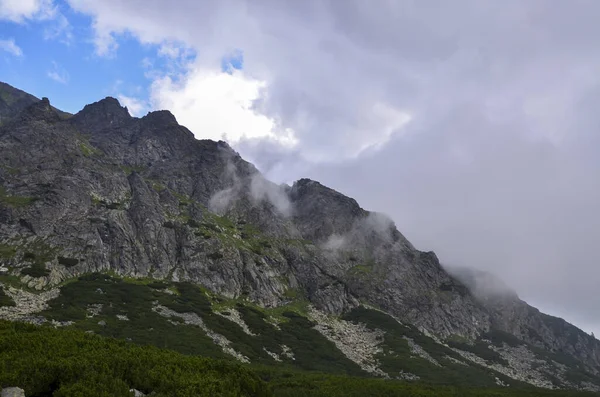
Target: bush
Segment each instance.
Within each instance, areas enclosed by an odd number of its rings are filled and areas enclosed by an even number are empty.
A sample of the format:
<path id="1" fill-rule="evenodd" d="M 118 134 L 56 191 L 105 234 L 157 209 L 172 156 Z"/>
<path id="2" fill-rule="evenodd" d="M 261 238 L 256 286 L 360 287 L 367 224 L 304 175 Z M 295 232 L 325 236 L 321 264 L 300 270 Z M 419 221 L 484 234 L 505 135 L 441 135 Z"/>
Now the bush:
<path id="1" fill-rule="evenodd" d="M 36 263 L 31 266 L 31 267 L 20 270 L 22 274 L 30 276 L 36 278 L 48 276 L 50 273 L 43 264 Z"/>
<path id="2" fill-rule="evenodd" d="M 56 259 L 58 259 L 58 263 L 67 267 L 72 267 L 78 264 L 79 262 L 79 260 L 75 258 L 69 258 L 60 256 Z"/>

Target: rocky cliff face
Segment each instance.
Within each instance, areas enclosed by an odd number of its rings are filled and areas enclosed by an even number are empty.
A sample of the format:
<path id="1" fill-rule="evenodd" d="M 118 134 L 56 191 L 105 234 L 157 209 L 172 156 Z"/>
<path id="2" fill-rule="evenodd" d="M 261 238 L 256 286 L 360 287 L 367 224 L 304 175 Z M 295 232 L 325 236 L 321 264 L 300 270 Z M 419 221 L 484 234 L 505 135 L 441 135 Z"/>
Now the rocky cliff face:
<path id="1" fill-rule="evenodd" d="M 435 253 L 418 251 L 385 215 L 363 210 L 356 201 L 309 179 L 302 179 L 289 186 L 279 186 L 268 181 L 226 143 L 197 139 L 167 111 L 152 112 L 141 118 L 134 118 L 112 97 L 86 106 L 70 118 L 54 109 L 47 99 L 35 101 L 29 96 L 14 102 L 14 88 L 3 85 L 0 106 L 0 181 L 0 257 L 6 278 L 35 290 L 49 290 L 82 274 L 101 272 L 127 277 L 193 282 L 220 296 L 233 299 L 243 298 L 270 309 L 298 300 L 307 301 L 325 315 L 343 315 L 363 305 L 377 308 L 442 340 L 457 337 L 472 341 L 496 328 L 543 348 L 562 351 L 597 368 L 600 360 L 599 344 L 571 325 L 551 320 L 518 300 L 489 303 L 441 268 Z"/>

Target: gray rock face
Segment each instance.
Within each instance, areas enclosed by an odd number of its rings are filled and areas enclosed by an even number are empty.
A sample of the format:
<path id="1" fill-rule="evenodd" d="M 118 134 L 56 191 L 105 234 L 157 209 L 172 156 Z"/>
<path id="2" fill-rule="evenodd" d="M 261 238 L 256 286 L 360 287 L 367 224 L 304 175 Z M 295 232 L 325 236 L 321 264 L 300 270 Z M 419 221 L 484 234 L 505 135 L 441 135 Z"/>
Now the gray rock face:
<path id="1" fill-rule="evenodd" d="M 230 298 L 246 297 L 264 306 L 277 306 L 289 301 L 291 296 L 304 296 L 319 310 L 336 315 L 364 303 L 377 307 L 440 338 L 456 335 L 472 339 L 496 326 L 524 339 L 533 340 L 526 329 L 534 329 L 545 346 L 564 350 L 587 362 L 599 364 L 598 342 L 579 336 L 573 341 L 571 326 L 561 326 L 521 305 L 490 306 L 444 270 L 434 252 L 421 252 L 413 247 L 386 216 L 362 209 L 356 201 L 316 182 L 304 178 L 290 186 L 278 186 L 264 179 L 253 165 L 245 161 L 223 141 L 198 140 L 167 111 L 154 112 L 136 119 L 114 98 L 104 98 L 65 120 L 46 100 L 32 102 L 31 97 L 27 105 L 0 125 L 0 245 L 0 265 L 33 289 L 48 289 L 64 280 L 89 272 L 109 271 L 128 276 L 191 281 Z M 7 104 L 0 102 L 0 111 L 6 112 Z"/>
<path id="2" fill-rule="evenodd" d="M 1 390 L 0 395 L 0 397 L 25 397 L 25 394 L 24 390 L 17 387 L 8 387 L 10 388 L 5 388 Z"/>

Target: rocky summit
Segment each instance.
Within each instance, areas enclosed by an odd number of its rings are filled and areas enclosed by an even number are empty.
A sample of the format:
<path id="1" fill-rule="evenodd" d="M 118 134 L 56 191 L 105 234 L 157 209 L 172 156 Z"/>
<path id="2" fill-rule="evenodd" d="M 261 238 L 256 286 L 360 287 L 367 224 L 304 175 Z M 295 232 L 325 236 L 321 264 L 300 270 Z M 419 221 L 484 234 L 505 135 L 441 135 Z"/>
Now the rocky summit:
<path id="1" fill-rule="evenodd" d="M 543 314 L 486 274 L 468 269 L 445 270 L 435 253 L 418 251 L 387 216 L 363 209 L 355 200 L 310 179 L 300 179 L 291 186 L 273 184 L 223 141 L 199 140 L 168 111 L 156 111 L 136 119 L 114 98 L 103 99 L 72 115 L 55 109 L 47 98 L 39 99 L 0 82 L 0 318 L 81 330 L 180 351 L 253 363 L 336 373 L 439 383 L 456 383 L 503 387 L 527 384 L 545 388 L 600 390 L 600 342 L 564 320 Z"/>

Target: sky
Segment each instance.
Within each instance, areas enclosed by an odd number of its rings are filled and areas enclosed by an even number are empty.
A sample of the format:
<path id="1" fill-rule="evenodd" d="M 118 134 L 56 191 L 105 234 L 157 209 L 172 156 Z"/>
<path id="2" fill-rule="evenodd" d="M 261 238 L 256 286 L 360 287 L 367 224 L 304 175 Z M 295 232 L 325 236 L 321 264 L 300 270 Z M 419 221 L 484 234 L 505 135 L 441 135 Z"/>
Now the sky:
<path id="1" fill-rule="evenodd" d="M 599 2 L 592 0 L 455 0 L 380 0 L 373 2 L 358 0 L 224 0 L 220 1 L 168 0 L 0 0 L 0 79 L 39 97 L 47 96 L 56 107 L 73 112 L 108 95 L 118 98 L 134 116 L 142 116 L 151 110 L 168 109 L 199 138 L 224 139 L 276 183 L 290 183 L 301 177 L 310 177 L 358 200 L 364 208 L 390 214 L 398 228 L 418 249 L 435 251 L 444 265 L 472 267 L 493 272 L 516 290 L 521 298 L 547 312 L 566 318 L 588 332 L 600 333 L 600 250 L 596 249 L 600 236 L 600 91 Z"/>

